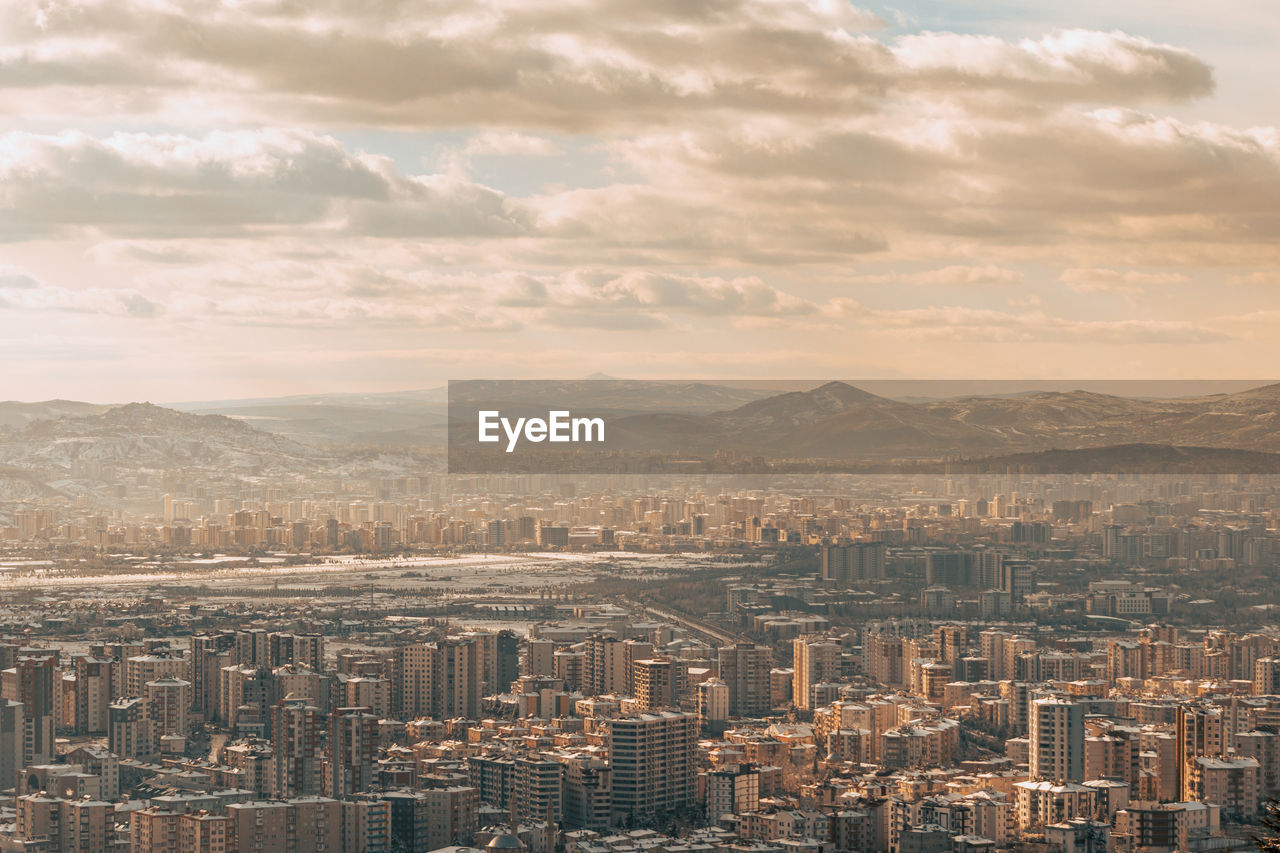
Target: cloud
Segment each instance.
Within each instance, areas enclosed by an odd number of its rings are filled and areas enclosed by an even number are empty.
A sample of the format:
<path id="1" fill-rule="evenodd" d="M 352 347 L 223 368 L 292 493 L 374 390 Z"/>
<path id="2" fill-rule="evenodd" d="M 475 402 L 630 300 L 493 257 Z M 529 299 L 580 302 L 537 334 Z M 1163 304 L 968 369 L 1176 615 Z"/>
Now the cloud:
<path id="1" fill-rule="evenodd" d="M 753 276 L 730 279 L 644 272 L 600 272 L 590 271 L 537 280 L 524 279 L 508 298 L 499 297 L 499 303 L 537 307 L 614 310 L 633 308 L 648 311 L 669 311 L 708 315 L 756 315 L 807 314 L 817 312 L 817 306 L 774 287 Z"/>
<path id="2" fill-rule="evenodd" d="M 934 286 L 961 287 L 995 285 L 1000 286 L 1021 284 L 1026 276 L 1020 271 L 994 265 L 951 265 L 941 268 L 911 272 L 900 272 L 853 276 L 848 279 L 849 283 L 866 284 L 904 284 L 918 286 Z"/>
<path id="3" fill-rule="evenodd" d="M 511 131 L 487 131 L 470 138 L 464 149 L 464 153 L 471 156 L 497 156 L 552 157 L 563 153 L 557 145 L 547 138 Z"/>
<path id="4" fill-rule="evenodd" d="M 1135 270 L 1120 271 L 1111 269 L 1093 268 L 1072 268 L 1064 271 L 1058 279 L 1071 290 L 1080 293 L 1109 293 L 1129 297 L 1133 297 L 1145 293 L 1148 287 L 1184 283 L 1188 280 L 1184 274 L 1167 272 L 1152 273 Z"/>
<path id="5" fill-rule="evenodd" d="M 1191 284 L 1222 278 L 1220 268 L 1262 285 L 1280 263 L 1280 130 L 1197 121 L 1187 102 L 1214 92 L 1214 70 L 1192 52 L 1131 33 L 1063 29 L 1024 39 L 931 31 L 901 36 L 846 0 L 480 0 L 464 4 L 439 0 L 45 0 L 0 5 L 0 108 L 15 119 L 0 140 L 0 241 L 23 269 L 0 267 L 0 297 L 8 317 L 36 328 L 103 325 L 171 350 L 255 348 L 265 336 L 292 352 L 326 346 L 408 353 L 458 344 L 490 355 L 490 370 L 550 342 L 585 359 L 616 340 L 689 348 L 703 364 L 751 359 L 783 369 L 856 357 L 851 341 L 872 341 L 885 364 L 971 365 L 986 351 L 998 369 L 1052 352 L 1109 368 L 1150 345 L 1160 371 L 1196 357 L 1179 344 L 1245 344 Z M 1122 316 L 1090 316 L 1070 293 L 1109 293 L 1130 301 Z M 1181 282 L 1178 301 L 1138 297 Z M 1255 323 L 1253 359 L 1269 357 Z M 492 348 L 467 345 L 467 336 L 484 333 Z M 531 182 L 516 167 L 546 174 Z"/>
<path id="6" fill-rule="evenodd" d="M 1107 320 L 1078 320 L 1050 315 L 1038 309 L 1013 313 L 998 310 L 960 306 L 932 306 L 923 308 L 888 310 L 864 309 L 858 316 L 864 325 L 876 331 L 892 330 L 893 334 L 922 338 L 1029 344 L 1062 343 L 1105 345 L 1140 345 L 1157 344 L 1184 345 L 1226 342 L 1232 339 L 1231 334 L 1189 321 L 1142 319 Z"/>
<path id="7" fill-rule="evenodd" d="M 977 88 L 1004 91 L 1030 99 L 1048 99 L 1059 102 L 1101 101 L 1114 104 L 1158 100 L 1185 100 L 1210 94 L 1214 86 L 1211 69 L 1192 53 L 1121 32 L 1102 32 L 1076 29 L 1056 32 L 1037 40 L 1025 39 L 1013 44 L 992 36 L 945 33 L 926 33 L 904 36 L 893 49 L 903 71 L 923 84 L 946 89 Z"/>
<path id="8" fill-rule="evenodd" d="M 428 0 L 386 0 L 372 3 L 210 2 L 203 0 L 51 0 L 37 5 L 12 4 L 0 15 L 0 94 L 40 115 L 133 114 L 248 121 L 304 121 L 325 126 L 363 124 L 423 127 L 541 127 L 580 132 L 704 120 L 714 113 L 820 116 L 861 110 L 887 95 L 989 93 L 1040 106 L 1047 101 L 1129 103 L 1187 99 L 1212 90 L 1212 73 L 1203 62 L 1186 51 L 1125 34 L 1071 30 L 1017 43 L 988 37 L 925 33 L 885 42 L 871 36 L 884 21 L 842 0 L 715 0 L 697 4 L 668 0 L 646 3 L 642 11 L 626 0 L 494 0 L 464 5 Z"/>
<path id="9" fill-rule="evenodd" d="M 0 290 L 28 290 L 40 287 L 40 282 L 23 270 L 9 264 L 0 264 Z"/>
<path id="10" fill-rule="evenodd" d="M 678 218 L 706 211 L 702 233 L 719 231 L 757 256 L 780 253 L 792 260 L 832 259 L 851 250 L 848 238 L 855 234 L 863 252 L 884 251 L 898 260 L 982 256 L 1007 263 L 1020 259 L 1108 253 L 1130 265 L 1233 264 L 1277 258 L 1280 218 L 1272 201 L 1280 191 L 1280 132 L 1267 128 L 1242 130 L 1212 123 L 1189 123 L 1122 110 L 1110 109 L 1002 119 L 967 114 L 859 117 L 809 131 L 785 124 L 758 124 L 674 133 L 657 132 L 617 145 L 628 166 L 651 181 L 648 187 L 610 195 L 579 195 L 576 216 L 585 221 L 636 222 L 639 206 L 658 207 L 661 192 Z M 710 252 L 719 247 L 716 239 L 706 239 Z M 721 226 L 732 217 L 741 227 Z"/>
<path id="11" fill-rule="evenodd" d="M 397 171 L 388 159 L 350 151 L 334 138 L 299 130 L 217 131 L 199 137 L 171 134 L 115 133 L 100 139 L 78 132 L 44 135 L 15 132 L 0 136 L 0 234 L 18 240 L 79 228 L 150 238 L 185 235 L 216 236 L 279 233 L 301 228 L 324 232 L 405 236 L 476 237 L 519 234 L 528 224 L 518 205 L 499 192 L 474 182 L 459 172 L 410 176 Z"/>
<path id="12" fill-rule="evenodd" d="M 1228 281 L 1233 284 L 1254 285 L 1267 285 L 1280 283 L 1280 270 L 1255 270 L 1248 273 L 1240 273 L 1229 276 Z"/>
<path id="13" fill-rule="evenodd" d="M 46 284 L 24 273 L 13 271 L 11 267 L 0 267 L 0 310 L 35 312 L 49 311 L 110 317 L 149 318 L 162 313 L 161 307 L 134 289 L 119 289 L 95 287 L 74 289 Z"/>

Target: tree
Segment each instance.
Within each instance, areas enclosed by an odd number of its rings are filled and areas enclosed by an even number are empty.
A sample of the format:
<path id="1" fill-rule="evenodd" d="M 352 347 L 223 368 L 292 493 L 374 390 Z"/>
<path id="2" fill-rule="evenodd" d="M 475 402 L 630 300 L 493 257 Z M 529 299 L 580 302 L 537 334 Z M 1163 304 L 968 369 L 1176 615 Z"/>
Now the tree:
<path id="1" fill-rule="evenodd" d="M 1264 815 L 1260 818 L 1259 823 L 1269 831 L 1267 836 L 1254 835 L 1253 840 L 1258 850 L 1264 853 L 1280 853 L 1280 800 L 1272 799 L 1267 802 Z"/>

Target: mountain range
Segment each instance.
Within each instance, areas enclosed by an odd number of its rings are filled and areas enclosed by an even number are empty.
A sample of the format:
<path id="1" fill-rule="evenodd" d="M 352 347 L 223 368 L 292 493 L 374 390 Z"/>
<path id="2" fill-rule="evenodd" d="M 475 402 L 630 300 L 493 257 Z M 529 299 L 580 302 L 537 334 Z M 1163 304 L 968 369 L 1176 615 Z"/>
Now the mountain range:
<path id="1" fill-rule="evenodd" d="M 22 501 L 55 495 L 84 498 L 111 505 L 128 501 L 128 483 L 184 482 L 203 485 L 249 483 L 277 484 L 300 479 L 394 476 L 421 472 L 441 464 L 428 453 L 400 448 L 340 447 L 318 446 L 257 428 L 246 421 L 222 415 L 193 414 L 147 403 L 132 403 L 119 406 L 93 406 L 73 411 L 84 412 L 30 420 L 21 425 L 0 428 L 0 500 Z M 33 404 L 54 411 L 73 408 L 67 405 Z M 0 413 L 5 413 L 14 404 L 0 404 Z"/>
<path id="2" fill-rule="evenodd" d="M 708 457 L 723 451 L 769 459 L 821 459 L 858 465 L 891 463 L 906 471 L 931 460 L 949 459 L 960 470 L 1129 470 L 1205 470 L 1280 471 L 1280 385 L 1265 385 L 1231 393 L 1158 399 L 1128 397 L 1081 390 L 906 400 L 881 396 L 842 381 L 791 391 L 700 383 L 585 380 L 567 383 L 458 382 L 450 390 L 456 414 L 499 402 L 532 410 L 566 406 L 578 414 L 609 414 L 608 449 L 649 452 L 673 457 Z M 407 475 L 439 469 L 449 413 L 443 389 L 392 394 L 345 394 L 179 404 L 183 410 L 144 403 L 110 406 L 62 400 L 33 403 L 0 402 L 0 498 L 24 500 L 50 494 L 97 496 L 132 473 L 174 472 L 189 479 L 282 481 L 291 478 Z"/>
<path id="3" fill-rule="evenodd" d="M 1086 391 L 1030 393 L 1004 397 L 976 397 L 908 402 L 875 395 L 844 382 L 831 382 L 810 390 L 780 394 L 708 415 L 686 415 L 676 419 L 642 412 L 611 423 L 620 449 L 666 448 L 675 453 L 704 454 L 725 449 L 772 456 L 870 460 L 992 456 L 1019 453 L 1139 444 L 1223 448 L 1270 453 L 1280 452 L 1280 385 L 1269 385 L 1235 393 L 1192 398 L 1136 399 Z"/>

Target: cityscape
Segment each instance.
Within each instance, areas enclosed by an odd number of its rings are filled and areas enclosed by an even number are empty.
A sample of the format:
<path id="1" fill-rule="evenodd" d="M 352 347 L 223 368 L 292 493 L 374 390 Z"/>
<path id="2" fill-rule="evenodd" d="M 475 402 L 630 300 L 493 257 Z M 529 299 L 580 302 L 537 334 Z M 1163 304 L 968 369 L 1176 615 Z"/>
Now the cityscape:
<path id="1" fill-rule="evenodd" d="M 3 853 L 1280 853 L 1280 97 L 1274 0 L 16 0 L 0 0 L 0 823 Z"/>
<path id="2" fill-rule="evenodd" d="M 233 489 L 186 468 L 139 473 L 115 491 L 115 508 L 60 494 L 7 506 L 0 534 L 0 778 L 14 793 L 0 814 L 0 849 L 54 851 L 422 851 L 482 849 L 577 853 L 702 850 L 741 853 L 992 850 L 1127 851 L 1248 849 L 1280 788 L 1279 481 L 1263 475 L 1035 474 L 793 477 L 453 476 L 429 469 L 405 476 L 328 476 L 324 492 L 247 476 Z"/>

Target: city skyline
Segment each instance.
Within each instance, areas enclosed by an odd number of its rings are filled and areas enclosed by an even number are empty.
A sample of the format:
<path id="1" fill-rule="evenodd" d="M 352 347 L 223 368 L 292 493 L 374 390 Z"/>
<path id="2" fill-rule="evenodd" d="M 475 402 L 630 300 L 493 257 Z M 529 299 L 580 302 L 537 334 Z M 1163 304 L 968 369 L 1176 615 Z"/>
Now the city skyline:
<path id="1" fill-rule="evenodd" d="M 1176 4 L 847 4 L 831 0 L 652 5 L 643 16 L 617 2 L 451 5 L 132 2 L 5 5 L 0 103 L 12 119 L 0 145 L 5 246 L 0 253 L 0 354 L 12 368 L 7 399 L 179 400 L 430 387 L 460 376 L 528 378 L 603 373 L 641 377 L 859 375 L 876 378 L 1207 377 L 1254 373 L 1277 354 L 1267 329 L 1274 316 L 1278 98 L 1265 84 L 1276 28 L 1262 3 Z"/>

